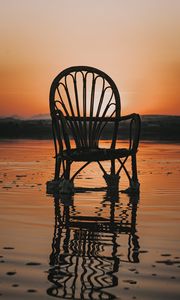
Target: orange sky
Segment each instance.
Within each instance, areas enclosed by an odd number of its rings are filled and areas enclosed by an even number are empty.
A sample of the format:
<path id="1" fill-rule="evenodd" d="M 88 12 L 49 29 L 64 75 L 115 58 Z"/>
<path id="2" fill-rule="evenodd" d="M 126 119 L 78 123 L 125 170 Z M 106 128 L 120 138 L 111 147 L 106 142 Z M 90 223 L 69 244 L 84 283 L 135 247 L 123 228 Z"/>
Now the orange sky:
<path id="1" fill-rule="evenodd" d="M 52 79 L 64 68 L 73 65 L 90 65 L 102 69 L 114 79 L 120 91 L 122 102 L 122 113 L 138 112 L 142 114 L 180 114 L 180 16 L 180 0 L 153 0 L 149 1 L 141 0 L 93 0 L 89 1 L 83 0 L 0 0 L 0 34 L 1 38 L 0 57 L 0 116 L 16 115 L 28 117 L 37 114 L 49 113 L 48 100 L 49 90 Z"/>

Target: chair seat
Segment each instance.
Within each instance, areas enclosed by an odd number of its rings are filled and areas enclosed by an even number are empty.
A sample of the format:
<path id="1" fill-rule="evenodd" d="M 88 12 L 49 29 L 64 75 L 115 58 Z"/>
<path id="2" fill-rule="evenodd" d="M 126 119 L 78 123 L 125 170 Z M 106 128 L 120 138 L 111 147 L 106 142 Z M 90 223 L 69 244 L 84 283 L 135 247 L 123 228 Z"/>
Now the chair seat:
<path id="1" fill-rule="evenodd" d="M 95 161 L 99 161 L 108 160 L 126 157 L 130 155 L 131 155 L 132 151 L 125 148 L 115 149 L 98 148 L 96 149 L 71 149 L 69 153 L 66 152 L 68 151 L 63 151 L 63 152 L 59 157 L 63 158 L 61 159 L 76 161 L 90 161 L 88 162 Z"/>

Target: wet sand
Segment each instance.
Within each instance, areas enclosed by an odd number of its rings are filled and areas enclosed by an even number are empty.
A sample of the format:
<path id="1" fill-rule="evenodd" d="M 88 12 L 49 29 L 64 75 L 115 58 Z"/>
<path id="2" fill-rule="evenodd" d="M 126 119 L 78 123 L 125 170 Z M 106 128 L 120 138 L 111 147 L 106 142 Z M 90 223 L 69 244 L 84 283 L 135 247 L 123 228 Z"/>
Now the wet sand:
<path id="1" fill-rule="evenodd" d="M 138 158 L 139 179 L 141 186 L 139 199 L 130 199 L 126 194 L 120 193 L 110 199 L 105 190 L 98 190 L 76 193 L 72 201 L 65 200 L 59 203 L 58 199 L 46 194 L 46 181 L 52 179 L 54 170 L 53 146 L 51 141 L 13 140 L 0 141 L 0 275 L 0 299 L 50 299 L 54 296 L 60 299 L 164 299 L 174 300 L 180 298 L 180 186 L 179 182 L 180 174 L 180 144 L 141 143 Z M 75 182 L 76 187 L 99 188 L 105 186 L 101 173 L 96 164 L 92 164 L 79 175 Z M 125 174 L 121 174 L 120 189 L 125 189 L 128 184 Z M 69 226 L 64 225 L 65 220 Z"/>

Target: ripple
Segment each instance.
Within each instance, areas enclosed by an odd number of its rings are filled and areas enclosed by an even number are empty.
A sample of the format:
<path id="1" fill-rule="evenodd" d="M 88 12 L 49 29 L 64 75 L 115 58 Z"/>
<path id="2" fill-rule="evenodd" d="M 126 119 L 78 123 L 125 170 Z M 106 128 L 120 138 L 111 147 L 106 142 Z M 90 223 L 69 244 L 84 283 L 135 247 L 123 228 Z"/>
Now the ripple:
<path id="1" fill-rule="evenodd" d="M 7 246 L 2 248 L 5 250 L 14 250 L 16 248 Z"/>
<path id="2" fill-rule="evenodd" d="M 7 272 L 6 274 L 9 276 L 13 276 L 17 273 L 15 272 Z"/>
<path id="3" fill-rule="evenodd" d="M 37 266 L 41 265 L 41 263 L 35 262 L 30 262 L 26 263 L 26 265 L 31 266 Z"/>
<path id="4" fill-rule="evenodd" d="M 168 258 L 168 260 L 156 261 L 156 263 L 161 264 L 169 265 L 170 267 L 170 265 L 179 264 L 180 262 L 180 261 L 173 260 L 169 260 Z"/>
<path id="5" fill-rule="evenodd" d="M 30 293 L 36 293 L 38 291 L 34 289 L 28 289 L 27 292 Z"/>

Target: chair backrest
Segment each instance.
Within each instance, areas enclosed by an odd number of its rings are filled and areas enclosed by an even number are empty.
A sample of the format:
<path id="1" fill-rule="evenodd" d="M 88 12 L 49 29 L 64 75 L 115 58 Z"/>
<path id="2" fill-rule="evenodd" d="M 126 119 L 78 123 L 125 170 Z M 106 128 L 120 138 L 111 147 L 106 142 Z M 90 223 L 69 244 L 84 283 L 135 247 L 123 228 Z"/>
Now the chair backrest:
<path id="1" fill-rule="evenodd" d="M 112 137 L 111 138 L 113 146 L 117 135 L 117 123 L 116 118 L 120 117 L 121 109 L 119 92 L 113 80 L 105 73 L 93 67 L 81 66 L 74 66 L 66 69 L 60 73 L 58 75 L 53 81 L 50 90 L 50 108 L 52 119 L 64 117 L 65 117 L 67 126 L 71 136 L 75 140 L 76 147 L 83 148 L 89 148 L 98 147 L 98 143 L 101 135 L 104 129 L 107 128 L 110 121 L 114 120 L 111 130 Z M 62 126 L 62 123 L 57 126 Z"/>

